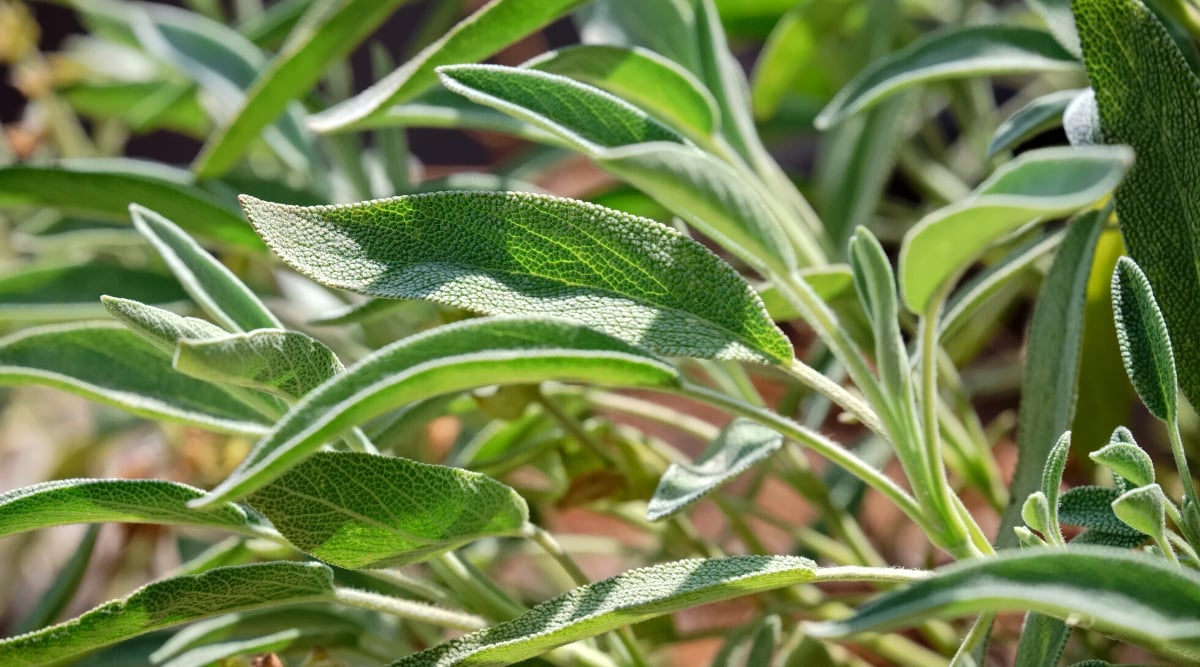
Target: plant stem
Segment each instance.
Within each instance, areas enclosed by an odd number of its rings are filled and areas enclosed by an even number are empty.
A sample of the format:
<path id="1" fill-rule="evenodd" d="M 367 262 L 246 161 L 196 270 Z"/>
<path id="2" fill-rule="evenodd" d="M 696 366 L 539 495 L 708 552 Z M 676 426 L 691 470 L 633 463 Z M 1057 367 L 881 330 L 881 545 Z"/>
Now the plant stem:
<path id="1" fill-rule="evenodd" d="M 427 604 L 356 589 L 339 587 L 334 589 L 334 600 L 348 605 L 389 614 L 405 619 L 468 632 L 481 629 L 488 626 L 488 621 L 482 617 L 460 611 L 446 609 Z"/>
<path id="2" fill-rule="evenodd" d="M 789 375 L 832 401 L 873 432 L 888 441 L 890 437 L 874 410 L 866 403 L 840 385 L 801 361 L 793 360 L 792 364 L 782 369 Z"/>
<path id="3" fill-rule="evenodd" d="M 423 579 L 411 576 L 395 570 L 381 569 L 366 569 L 360 571 L 367 575 L 400 589 L 431 601 L 446 605 L 453 604 L 453 598 L 447 591 Z"/>
<path id="4" fill-rule="evenodd" d="M 526 609 L 501 591 L 488 584 L 488 580 L 479 576 L 453 552 L 447 552 L 434 558 L 429 564 L 443 581 L 461 596 L 475 599 L 492 619 L 502 621 L 512 619 L 524 613 Z"/>
<path id="5" fill-rule="evenodd" d="M 556 423 L 582 446 L 603 461 L 606 465 L 615 469 L 621 469 L 620 463 L 607 452 L 584 428 L 575 418 L 565 412 L 552 400 L 543 395 L 539 392 L 536 401 Z"/>
<path id="6" fill-rule="evenodd" d="M 971 658 L 971 654 L 981 642 L 985 641 L 989 634 L 996 615 L 995 612 L 987 612 L 978 616 L 957 650 L 950 663 L 950 667 L 967 667 L 974 664 Z"/>
<path id="7" fill-rule="evenodd" d="M 1185 496 L 1192 503 L 1200 507 L 1192 478 L 1189 471 L 1189 467 L 1177 420 L 1173 414 L 1168 423 L 1169 436 L 1172 452 L 1176 461 L 1176 465 Z"/>

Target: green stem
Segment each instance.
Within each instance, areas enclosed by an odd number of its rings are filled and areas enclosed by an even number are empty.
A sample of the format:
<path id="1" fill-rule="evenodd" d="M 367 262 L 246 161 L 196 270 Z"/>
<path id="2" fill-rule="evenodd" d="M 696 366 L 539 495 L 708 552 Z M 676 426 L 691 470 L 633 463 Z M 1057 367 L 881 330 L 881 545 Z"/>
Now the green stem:
<path id="1" fill-rule="evenodd" d="M 890 437 L 875 411 L 864 401 L 831 379 L 799 360 L 794 360 L 789 366 L 781 368 L 790 376 L 824 396 L 836 404 L 861 423 L 886 441 L 890 441 Z"/>
<path id="2" fill-rule="evenodd" d="M 481 629 L 488 626 L 488 621 L 482 617 L 464 612 L 437 607 L 424 603 L 401 599 L 372 592 L 340 587 L 334 589 L 333 596 L 336 601 L 352 606 L 393 615 L 404 619 L 467 632 Z"/>
<path id="3" fill-rule="evenodd" d="M 989 634 L 996 615 L 993 611 L 979 615 L 963 640 L 950 663 L 950 667 L 967 667 L 975 664 L 972 658 L 972 654 L 980 643 L 986 640 Z"/>
<path id="4" fill-rule="evenodd" d="M 460 596 L 475 600 L 493 620 L 504 621 L 520 616 L 528 610 L 491 584 L 489 580 L 480 576 L 453 552 L 447 552 L 432 559 L 429 564 L 438 576 Z"/>
<path id="5" fill-rule="evenodd" d="M 1173 455 L 1176 461 L 1176 466 L 1185 495 L 1190 502 L 1200 507 L 1192 478 L 1189 471 L 1189 467 L 1177 420 L 1174 414 L 1168 422 L 1169 437 Z"/>
<path id="6" fill-rule="evenodd" d="M 453 603 L 453 599 L 449 592 L 427 581 L 394 570 L 380 569 L 366 569 L 360 571 L 368 576 L 407 592 L 440 604 L 448 605 Z"/>
<path id="7" fill-rule="evenodd" d="M 556 403 L 539 392 L 537 402 L 555 422 L 581 445 L 602 460 L 606 465 L 616 469 L 621 469 L 620 463 L 607 452 L 591 435 L 587 433 L 582 424 L 576 419 L 562 410 Z"/>

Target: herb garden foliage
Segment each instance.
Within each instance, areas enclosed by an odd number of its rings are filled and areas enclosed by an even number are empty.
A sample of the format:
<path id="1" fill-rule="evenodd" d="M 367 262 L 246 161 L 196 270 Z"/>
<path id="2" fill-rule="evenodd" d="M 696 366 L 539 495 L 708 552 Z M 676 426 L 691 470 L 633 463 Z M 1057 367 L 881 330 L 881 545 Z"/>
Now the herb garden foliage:
<path id="1" fill-rule="evenodd" d="M 690 636 L 670 615 L 712 602 L 754 597 L 758 618 L 722 630 L 714 664 L 986 664 L 1105 664 L 1117 643 L 1136 646 L 1148 660 L 1200 660 L 1200 507 L 1186 458 L 1197 427 L 1179 396 L 1196 403 L 1196 201 L 1199 13 L 1190 3 L 1091 0 L 990 4 L 597 0 L 548 2 L 427 3 L 412 45 L 370 41 L 404 2 L 357 0 L 161 4 L 72 0 L 88 32 L 48 60 L 29 39 L 4 47 L 28 109 L 0 152 L 0 375 L 5 419 L 18 423 L 38 384 L 119 408 L 49 468 L 27 464 L 10 450 L 0 508 L 2 664 L 245 664 L 257 653 L 294 665 L 663 665 Z M 134 540 L 102 605 L 88 563 L 103 558 L 93 526 L 70 558 L 41 558 L 44 528 L 72 524 L 138 523 L 177 527 L 153 537 L 177 567 L 147 575 Z M 502 132 L 538 145 L 494 159 L 491 172 L 426 182 L 405 141 L 410 127 Z M 1125 406 L 1129 385 L 1164 430 L 1116 428 L 1106 444 L 1066 433 L 1080 404 Z M 131 133 L 178 131 L 204 144 L 190 169 L 122 157 Z M 146 419 L 162 422 L 156 480 L 104 461 Z M 992 448 L 1010 426 L 973 410 L 975 397 L 1010 397 L 1018 388 L 1017 468 L 1007 485 Z M 582 42 L 517 63 L 506 48 L 557 21 L 573 23 Z M 1020 379 L 987 372 L 1013 350 L 999 335 L 1033 298 Z M 923 553 L 903 552 L 867 508 L 912 522 L 927 539 Z M 16 0 L 0 4 L 4 35 L 37 34 L 27 6 Z M 353 95 L 347 56 L 369 50 L 376 83 Z M 636 538 L 572 535 L 598 514 L 622 523 Z M 605 183 L 584 193 L 548 176 L 582 164 Z M 773 160 L 773 148 L 815 146 L 803 170 Z M 1027 612 L 1021 635 L 991 629 L 997 611 Z M 1025 149 L 1027 141 L 1061 125 L 1072 145 Z M 36 604 L 13 594 L 24 572 L 35 572 Z M 734 54 L 763 43 L 748 77 Z M 1108 476 L 1079 473 L 1088 460 Z"/>

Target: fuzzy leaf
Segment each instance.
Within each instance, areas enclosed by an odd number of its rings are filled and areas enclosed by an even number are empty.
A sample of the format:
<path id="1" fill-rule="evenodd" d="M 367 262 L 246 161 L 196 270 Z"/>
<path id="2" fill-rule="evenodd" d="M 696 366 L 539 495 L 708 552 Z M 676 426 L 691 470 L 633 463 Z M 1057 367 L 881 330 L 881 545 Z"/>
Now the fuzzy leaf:
<path id="1" fill-rule="evenodd" d="M 548 315 L 576 321 L 663 354 L 778 363 L 792 359 L 791 343 L 769 320 L 756 293 L 734 270 L 701 245 L 661 224 L 576 201 L 518 193 L 444 193 L 401 197 L 348 206 L 307 208 L 274 204 L 244 197 L 248 216 L 273 250 L 298 271 L 321 283 L 373 296 L 424 299 L 489 314 Z"/>
<path id="2" fill-rule="evenodd" d="M 386 346 L 306 395 L 251 452 L 239 467 L 199 504 L 207 506 L 250 494 L 280 476 L 326 442 L 354 426 L 391 409 L 428 397 L 482 386 L 554 380 L 590 382 L 613 386 L 668 386 L 679 382 L 676 370 L 619 340 L 587 328 L 556 320 L 520 319 L 476 319 L 440 327 Z"/>
<path id="3" fill-rule="evenodd" d="M 999 153 L 1010 149 L 1042 132 L 1058 126 L 1062 121 L 1063 113 L 1071 102 L 1082 91 L 1075 89 L 1052 92 L 1034 99 L 1007 118 L 996 130 L 987 148 L 987 157 L 991 158 Z"/>
<path id="4" fill-rule="evenodd" d="M 1166 507 L 1169 502 L 1162 489 L 1157 483 L 1130 489 L 1112 501 L 1111 509 L 1115 516 L 1132 529 L 1150 536 L 1161 546 L 1165 544 L 1166 520 Z"/>
<path id="5" fill-rule="evenodd" d="M 693 464 L 672 463 L 664 473 L 647 508 L 647 518 L 652 521 L 666 517 L 681 511 L 687 506 L 769 456 L 782 446 L 783 437 L 774 431 L 746 419 L 736 419 L 727 425 Z"/>
<path id="6" fill-rule="evenodd" d="M 148 342 L 169 355 L 173 355 L 180 339 L 201 339 L 225 337 L 229 335 L 227 331 L 207 321 L 197 318 L 181 316 L 172 312 L 127 299 L 105 296 L 100 301 L 109 314 L 116 318 Z"/>
<path id="7" fill-rule="evenodd" d="M 186 485 L 159 480 L 72 479 L 41 483 L 0 494 L 0 536 L 64 524 L 115 522 L 198 526 L 248 533 L 249 520 L 244 509 L 232 504 L 224 504 L 209 511 L 199 511 L 186 507 L 187 502 L 203 496 L 203 491 Z"/>
<path id="8" fill-rule="evenodd" d="M 904 48 L 876 61 L 843 88 L 815 119 L 817 129 L 826 129 L 857 113 L 870 107 L 890 95 L 912 86 L 933 81 L 996 74 L 1077 70 L 1079 62 L 1046 32 L 1024 27 L 991 25 L 961 27 L 930 34 L 913 42 Z"/>
<path id="9" fill-rule="evenodd" d="M 1062 121 L 1063 129 L 1071 145 L 1078 146 L 1096 145 L 1105 143 L 1099 117 L 1099 112 L 1094 91 L 1090 88 L 1077 94 L 1063 111 Z"/>
<path id="10" fill-rule="evenodd" d="M 1112 504 L 1122 493 L 1117 489 L 1108 487 L 1090 486 L 1078 486 L 1064 492 L 1059 500 L 1059 521 L 1066 525 L 1086 527 L 1090 530 L 1144 540 L 1144 536 L 1120 520 L 1114 513 Z"/>
<path id="11" fill-rule="evenodd" d="M 875 342 L 875 361 L 884 391 L 891 401 L 897 415 L 903 412 L 912 396 L 908 354 L 899 327 L 899 307 L 895 280 L 890 261 L 878 240 L 864 228 L 858 228 L 851 239 L 847 253 L 853 273 L 857 293 L 871 324 Z"/>
<path id="12" fill-rule="evenodd" d="M 98 299 L 105 294 L 120 294 L 150 303 L 167 304 L 187 302 L 187 295 L 179 284 L 161 272 L 128 268 L 115 264 L 99 262 L 76 265 L 27 269 L 0 279 L 0 320 L 77 320 L 92 316 L 104 315 Z"/>
<path id="13" fill-rule="evenodd" d="M 466 470 L 368 454 L 319 452 L 249 497 L 250 503 L 270 519 L 275 527 L 299 549 L 333 565 L 352 569 L 387 567 L 416 562 L 483 537 L 517 534 L 529 517 L 525 501 L 509 487 L 486 476 Z"/>
<path id="14" fill-rule="evenodd" d="M 1096 202 L 1116 186 L 1133 160 L 1132 151 L 1120 146 L 1096 146 L 1084 148 L 1050 148 L 1027 152 L 1003 166 L 965 199 L 926 216 L 906 234 L 900 255 L 899 282 L 906 305 L 914 312 L 921 313 L 992 243 L 1033 220 L 1061 216 Z"/>
<path id="15" fill-rule="evenodd" d="M 180 340 L 175 352 L 174 365 L 177 370 L 197 378 L 252 388 L 275 394 L 289 401 L 294 401 L 345 369 L 336 355 L 321 342 L 301 332 L 272 329 L 260 329 L 248 333 L 206 338 L 202 340 Z"/>
<path id="16" fill-rule="evenodd" d="M 1124 257 L 1119 259 L 1112 280 L 1112 289 L 1114 316 L 1122 359 L 1129 377 L 1140 398 L 1153 415 L 1171 424 L 1174 420 L 1177 408 L 1177 379 L 1171 337 L 1148 280 L 1134 260 Z"/>
<path id="17" fill-rule="evenodd" d="M 320 600 L 331 597 L 333 592 L 332 571 L 326 566 L 315 563 L 273 562 L 213 569 L 201 574 L 175 577 L 154 582 L 139 589 L 125 598 L 104 604 L 74 619 L 30 633 L 0 640 L 0 664 L 16 667 L 39 665 L 71 657 L 136 636 L 220 614 L 242 610 Z"/>
<path id="18" fill-rule="evenodd" d="M 1135 486 L 1143 486 L 1153 483 L 1155 479 L 1155 474 L 1153 462 L 1148 454 L 1137 445 L 1118 441 L 1114 441 L 1093 452 L 1088 456 L 1095 462 L 1108 468 L 1118 475 L 1128 480 Z"/>

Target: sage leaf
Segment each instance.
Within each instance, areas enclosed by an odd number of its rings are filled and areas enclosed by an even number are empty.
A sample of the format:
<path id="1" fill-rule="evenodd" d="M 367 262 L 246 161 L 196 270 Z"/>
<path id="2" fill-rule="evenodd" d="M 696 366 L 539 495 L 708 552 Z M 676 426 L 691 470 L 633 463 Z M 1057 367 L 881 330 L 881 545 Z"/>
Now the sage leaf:
<path id="1" fill-rule="evenodd" d="M 1091 453 L 1089 457 L 1098 464 L 1103 465 L 1130 482 L 1135 486 L 1143 486 L 1153 483 L 1155 478 L 1153 462 L 1148 454 L 1138 446 L 1122 442 L 1110 442 L 1102 448 Z"/>
<path id="2" fill-rule="evenodd" d="M 1119 489 L 1109 487 L 1091 486 L 1078 486 L 1064 492 L 1060 497 L 1058 510 L 1060 523 L 1067 525 L 1085 527 L 1095 531 L 1134 538 L 1139 542 L 1145 539 L 1143 533 L 1130 527 L 1114 513 L 1113 504 L 1122 493 Z"/>
<path id="3" fill-rule="evenodd" d="M 320 133 L 346 130 L 380 112 L 390 105 L 406 101 L 437 84 L 435 68 L 444 65 L 477 61 L 491 55 L 528 34 L 537 30 L 582 4 L 586 0 L 547 0 L 531 3 L 521 0 L 491 0 L 473 14 L 456 25 L 442 37 L 425 48 L 411 60 L 358 95 L 310 118 L 309 127 Z"/>
<path id="4" fill-rule="evenodd" d="M 1026 0 L 1026 4 L 1040 16 L 1057 40 L 1073 55 L 1081 57 L 1081 49 L 1079 36 L 1076 30 L 1075 21 L 1071 6 L 1071 0 Z"/>
<path id="5" fill-rule="evenodd" d="M 857 293 L 871 324 L 875 343 L 875 361 L 885 394 L 892 404 L 892 410 L 897 414 L 903 414 L 913 397 L 911 385 L 908 354 L 899 328 L 899 306 L 891 263 L 878 240 L 864 228 L 858 228 L 851 239 L 847 253 L 853 273 Z"/>
<path id="6" fill-rule="evenodd" d="M 41 594 L 33 608 L 29 610 L 14 629 L 14 633 L 19 635 L 49 625 L 60 616 L 76 595 L 83 580 L 93 553 L 100 526 L 90 524 L 68 559 L 56 573 L 49 587 Z M 0 506 L 6 504 L 0 499 Z"/>
<path id="7" fill-rule="evenodd" d="M 1090 88 L 1081 92 L 1073 98 L 1064 110 L 1062 120 L 1063 128 L 1070 144 L 1077 146 L 1095 145 L 1105 143 L 1096 100 L 1094 90 Z"/>
<path id="8" fill-rule="evenodd" d="M 227 331 L 205 320 L 184 316 L 132 300 L 108 296 L 103 296 L 101 301 L 106 311 L 148 342 L 169 355 L 173 355 L 179 339 L 202 339 L 223 337 L 228 335 Z"/>
<path id="9" fill-rule="evenodd" d="M 874 62 L 842 89 L 818 115 L 814 122 L 818 129 L 827 129 L 897 92 L 912 86 L 928 82 L 992 74 L 1063 71 L 1073 71 L 1079 68 L 1078 60 L 1062 47 L 1050 34 L 1040 30 L 1014 26 L 981 25 L 959 27 L 930 34 L 916 40 L 904 48 Z"/>
<path id="10" fill-rule="evenodd" d="M 327 441 L 354 426 L 391 409 L 429 397 L 482 386 L 555 380 L 588 382 L 612 386 L 670 386 L 679 382 L 676 369 L 617 339 L 585 327 L 556 320 L 522 319 L 477 319 L 447 325 L 401 340 L 377 351 L 306 395 L 256 446 L 232 474 L 197 505 L 210 506 L 252 493 L 284 474 Z"/>
<path id="11" fill-rule="evenodd" d="M 106 163 L 91 164 L 73 161 L 62 166 L 35 166 L 18 164 L 0 168 L 0 207 L 47 207 L 124 222 L 128 220 L 130 204 L 136 202 L 173 220 L 190 233 L 199 237 L 252 249 L 260 249 L 262 245 L 242 218 L 210 195 L 173 180 L 128 170 L 113 169 Z"/>
<path id="12" fill-rule="evenodd" d="M 1133 530 L 1150 536 L 1162 549 L 1171 549 L 1165 538 L 1166 528 L 1166 507 L 1169 502 L 1159 484 L 1150 484 L 1126 491 L 1112 501 L 1111 508 L 1114 515 Z"/>
<path id="13" fill-rule="evenodd" d="M 251 521 L 243 509 L 233 504 L 222 504 L 209 511 L 198 511 L 187 507 L 185 503 L 205 495 L 202 490 L 178 483 L 158 480 L 72 479 L 41 483 L 0 494 L 0 536 L 65 524 L 110 522 L 200 526 L 249 533 Z"/>
<path id="14" fill-rule="evenodd" d="M 1042 132 L 1058 126 L 1062 121 L 1063 115 L 1070 104 L 1082 91 L 1077 89 L 1070 89 L 1052 92 L 1034 99 L 1007 118 L 995 131 L 987 149 L 987 157 L 991 158 L 1002 152 L 1010 149 Z"/>
<path id="15" fill-rule="evenodd" d="M 754 290 L 730 267 L 698 243 L 659 223 L 576 201 L 519 193 L 443 193 L 407 196 L 341 207 L 295 207 L 242 198 L 249 218 L 278 256 L 297 270 L 320 283 L 373 296 L 393 298 L 419 298 L 489 314 L 548 315 L 576 321 L 663 354 L 777 363 L 792 359 L 790 342 L 771 322 Z"/>
<path id="16" fill-rule="evenodd" d="M 719 110 L 713 96 L 694 75 L 680 65 L 653 51 L 638 47 L 627 48 L 598 45 L 582 45 L 557 50 L 523 63 L 523 67 L 563 76 L 595 86 L 631 103 L 682 134 L 701 143 L 710 142 L 714 133 L 719 129 Z"/>
<path id="17" fill-rule="evenodd" d="M 528 519 L 527 504 L 513 489 L 484 475 L 457 468 L 421 463 L 406 459 L 351 452 L 319 452 L 249 497 L 249 502 L 272 521 L 273 525 L 297 548 L 332 565 L 352 569 L 388 567 L 416 562 L 483 537 L 517 534 Z"/>
<path id="18" fill-rule="evenodd" d="M 0 664 L 18 666 L 33 666 L 68 658 L 136 636 L 220 614 L 250 609 L 329 599 L 333 593 L 332 571 L 325 565 L 314 563 L 273 562 L 212 569 L 199 575 L 187 575 L 160 580 L 142 587 L 125 598 L 106 603 L 72 620 L 29 633 L 0 640 Z"/>
<path id="19" fill-rule="evenodd" d="M 482 130 L 501 133 L 539 143 L 557 147 L 570 148 L 568 142 L 530 123 L 488 107 L 481 106 L 457 94 L 438 88 L 405 103 L 391 106 L 357 125 L 356 129 L 399 127 L 445 128 L 463 130 Z"/>
<path id="20" fill-rule="evenodd" d="M 251 290 L 244 285 L 230 270 L 202 249 L 196 242 L 174 223 L 155 212 L 134 203 L 129 209 L 135 228 L 149 240 L 193 299 L 218 323 L 232 330 L 239 331 L 263 328 L 278 328 L 282 326 Z"/>
<path id="21" fill-rule="evenodd" d="M 582 42 L 586 44 L 645 47 L 677 63 L 698 76 L 703 74 L 699 53 L 695 2 L 691 0 L 669 0 L 665 2 L 644 2 L 640 0 L 595 0 L 583 6 L 577 14 Z"/>
<path id="22" fill-rule="evenodd" d="M 1171 339 L 1162 313 L 1159 309 L 1149 281 L 1133 260 L 1125 257 L 1119 259 L 1112 280 L 1114 316 L 1122 359 L 1130 379 L 1140 398 L 1152 414 L 1169 423 L 1174 423 L 1177 407 L 1177 378 Z"/>
<path id="23" fill-rule="evenodd" d="M 224 120 L 210 136 L 193 165 L 193 169 L 199 178 L 213 178 L 224 174 L 236 164 L 262 129 L 277 119 L 285 110 L 289 102 L 307 93 L 318 81 L 327 65 L 348 55 L 361 41 L 367 37 L 399 6 L 408 0 L 338 0 L 334 2 L 316 3 L 307 11 L 278 54 L 265 65 L 247 91 L 237 111 Z"/>
<path id="24" fill-rule="evenodd" d="M 931 578 L 883 596 L 859 608 L 850 618 L 835 622 L 807 624 L 807 633 L 823 639 L 911 626 L 933 617 L 953 617 L 988 611 L 1027 609 L 1062 618 L 1070 617 L 1077 625 L 1122 638 L 1182 659 L 1195 661 L 1200 655 L 1200 574 L 1175 566 L 1164 559 L 1122 549 L 1073 546 L 1067 549 L 1053 548 L 1001 552 L 997 557 L 967 561 L 942 568 Z"/>
<path id="25" fill-rule="evenodd" d="M 663 474 L 647 508 L 647 518 L 652 521 L 664 518 L 683 510 L 687 506 L 771 455 L 782 446 L 783 437 L 774 431 L 749 420 L 738 418 L 727 425 L 693 464 L 672 463 Z"/>
<path id="26" fill-rule="evenodd" d="M 272 329 L 260 329 L 248 333 L 205 338 L 200 340 L 180 340 L 176 349 L 173 364 L 177 370 L 197 378 L 257 389 L 274 394 L 293 402 L 345 369 L 334 353 L 321 342 L 301 332 Z"/>
<path id="27" fill-rule="evenodd" d="M 1033 220 L 1064 215 L 1093 203 L 1108 194 L 1119 182 L 1133 160 L 1132 152 L 1121 146 L 1095 146 L 1091 147 L 1051 148 L 1030 151 L 1005 164 L 963 200 L 927 215 L 906 234 L 900 253 L 899 282 L 905 303 L 913 312 L 923 313 L 978 256 L 990 244 Z M 929 262 L 928 257 L 939 257 L 939 262 Z"/>
<path id="28" fill-rule="evenodd" d="M 65 390 L 96 401 L 119 407 L 139 416 L 189 424 L 221 432 L 258 435 L 266 430 L 264 419 L 260 414 L 215 385 L 174 372 L 168 355 L 137 335 L 115 324 L 75 324 L 26 329 L 0 339 L 0 385 L 37 384 Z"/>
<path id="29" fill-rule="evenodd" d="M 1173 339 L 1181 388 L 1193 405 L 1200 405 L 1200 311 L 1194 306 L 1200 302 L 1200 250 L 1195 243 L 1200 236 L 1200 191 L 1193 186 L 1200 178 L 1200 132 L 1200 81 L 1153 12 L 1137 0 L 1076 0 L 1072 3 L 1106 142 L 1129 144 L 1137 152 L 1137 162 L 1115 197 L 1119 222 L 1129 254 L 1147 276 Z"/>
<path id="30" fill-rule="evenodd" d="M 754 556 L 714 559 L 689 559 L 632 570 L 612 578 L 581 587 L 537 606 L 518 618 L 459 638 L 392 663 L 389 667 L 449 667 L 455 665 L 491 665 L 510 664 L 539 655 L 555 647 L 685 608 L 811 581 L 819 577 L 813 561 L 791 556 Z"/>
<path id="31" fill-rule="evenodd" d="M 0 320 L 77 320 L 104 314 L 98 300 L 105 294 L 120 294 L 143 301 L 160 304 L 179 304 L 187 301 L 187 294 L 176 281 L 161 272 L 129 268 L 106 262 L 91 262 L 77 265 L 25 269 L 20 272 L 0 278 Z"/>

